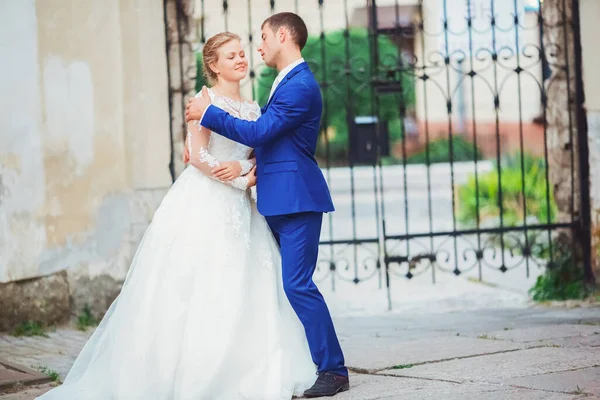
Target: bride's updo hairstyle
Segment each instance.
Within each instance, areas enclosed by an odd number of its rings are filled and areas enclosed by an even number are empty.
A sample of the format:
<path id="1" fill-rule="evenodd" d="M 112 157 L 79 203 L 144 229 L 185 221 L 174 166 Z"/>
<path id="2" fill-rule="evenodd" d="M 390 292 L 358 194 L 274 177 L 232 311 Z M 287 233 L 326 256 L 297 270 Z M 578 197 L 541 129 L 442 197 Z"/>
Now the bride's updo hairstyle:
<path id="1" fill-rule="evenodd" d="M 208 39 L 204 46 L 202 51 L 203 55 L 203 73 L 207 81 L 213 85 L 217 82 L 218 76 L 210 67 L 211 64 L 215 64 L 218 60 L 218 50 L 220 47 L 233 40 L 241 41 L 241 37 L 236 34 L 228 32 L 221 32 Z"/>

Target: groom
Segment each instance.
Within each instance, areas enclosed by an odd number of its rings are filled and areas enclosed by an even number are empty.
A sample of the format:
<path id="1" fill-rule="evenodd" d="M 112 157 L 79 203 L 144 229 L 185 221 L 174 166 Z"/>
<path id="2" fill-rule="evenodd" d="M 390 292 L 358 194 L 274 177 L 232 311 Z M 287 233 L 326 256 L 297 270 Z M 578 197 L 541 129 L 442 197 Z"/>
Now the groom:
<path id="1" fill-rule="evenodd" d="M 316 266 L 323 213 L 334 211 L 329 191 L 322 173 L 314 157 L 322 112 L 322 100 L 318 84 L 301 54 L 308 35 L 305 23 L 298 15 L 291 13 L 279 13 L 268 18 L 262 25 L 262 43 L 258 49 L 267 66 L 277 69 L 279 73 L 274 82 L 268 102 L 262 110 L 262 115 L 257 121 L 247 121 L 235 118 L 211 104 L 207 89 L 203 88 L 202 97 L 191 99 L 186 109 L 186 121 L 197 120 L 208 129 L 254 149 L 257 161 L 257 179 L 258 209 L 265 217 L 281 249 L 283 282 L 286 295 L 304 327 L 313 360 L 318 367 L 318 378 L 314 386 L 303 393 L 307 397 L 331 396 L 349 389 L 348 371 L 344 364 L 344 358 L 327 305 L 312 279 Z"/>

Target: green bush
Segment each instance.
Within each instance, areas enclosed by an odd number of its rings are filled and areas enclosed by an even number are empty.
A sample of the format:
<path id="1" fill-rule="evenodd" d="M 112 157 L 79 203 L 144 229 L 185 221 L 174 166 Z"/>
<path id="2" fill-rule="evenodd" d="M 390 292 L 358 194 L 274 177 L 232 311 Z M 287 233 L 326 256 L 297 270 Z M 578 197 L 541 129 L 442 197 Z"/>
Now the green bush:
<path id="1" fill-rule="evenodd" d="M 516 154 L 502 159 L 501 166 L 502 209 L 504 226 L 514 226 L 522 223 L 526 219 L 534 218 L 540 223 L 553 222 L 557 211 L 551 188 L 549 194 L 550 200 L 548 205 L 547 199 L 546 170 L 544 160 L 530 155 L 523 155 L 524 168 L 522 173 L 520 154 Z M 478 175 L 478 190 L 476 190 L 475 175 L 470 176 L 467 183 L 458 188 L 458 219 L 464 226 L 475 226 L 477 218 L 477 198 L 479 202 L 479 214 L 480 222 L 483 223 L 491 219 L 496 220 L 500 217 L 499 191 L 499 169 L 496 165 L 493 170 Z M 524 216 L 524 204 L 528 210 Z M 523 174 L 524 176 L 524 196 L 523 193 Z"/>
<path id="2" fill-rule="evenodd" d="M 86 331 L 90 327 L 94 327 L 98 325 L 99 321 L 95 319 L 88 304 L 85 305 L 80 315 L 78 315 L 76 324 L 77 328 L 82 331 Z"/>
<path id="3" fill-rule="evenodd" d="M 28 336 L 28 337 L 35 336 L 49 337 L 46 332 L 48 330 L 43 325 L 35 321 L 25 321 L 16 326 L 13 331 L 12 335 L 17 337 Z"/>
<path id="4" fill-rule="evenodd" d="M 551 301 L 578 300 L 584 299 L 593 293 L 593 288 L 586 283 L 582 264 L 573 259 L 572 247 L 571 240 L 564 235 L 558 237 L 553 240 L 552 252 L 553 256 L 552 262 L 549 262 L 543 275 L 538 276 L 535 284 L 529 291 L 533 300 L 538 302 Z M 534 254 L 549 261 L 550 257 L 549 246 L 544 246 L 540 254 Z"/>
<path id="5" fill-rule="evenodd" d="M 480 150 L 474 147 L 474 145 L 463 137 L 456 135 L 452 137 L 452 141 L 446 138 L 433 141 L 429 143 L 428 147 L 430 164 L 450 162 L 450 143 L 452 143 L 452 147 L 453 155 L 452 162 L 473 161 L 475 158 L 480 161 L 482 157 Z M 427 149 L 406 158 L 407 160 L 407 164 L 426 164 L 427 160 Z"/>

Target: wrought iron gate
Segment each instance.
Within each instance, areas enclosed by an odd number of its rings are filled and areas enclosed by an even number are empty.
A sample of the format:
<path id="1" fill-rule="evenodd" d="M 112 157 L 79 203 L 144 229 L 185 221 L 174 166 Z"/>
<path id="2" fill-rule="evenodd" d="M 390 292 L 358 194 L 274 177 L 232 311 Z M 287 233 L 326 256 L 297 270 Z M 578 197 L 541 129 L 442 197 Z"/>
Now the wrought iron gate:
<path id="1" fill-rule="evenodd" d="M 394 276 L 414 279 L 424 275 L 435 282 L 440 273 L 468 274 L 477 279 L 509 273 L 524 277 L 564 261 L 579 263 L 591 277 L 587 137 L 582 90 L 578 0 L 395 0 L 267 1 L 246 0 L 246 17 L 240 17 L 239 2 L 222 1 L 222 29 L 246 33 L 251 67 L 248 91 L 262 104 L 266 101 L 275 73 L 263 66 L 255 53 L 261 20 L 255 20 L 256 10 L 267 6 L 270 12 L 294 11 L 306 20 L 311 34 L 303 53 L 322 88 L 324 103 L 321 138 L 317 154 L 338 209 L 324 219 L 319 265 L 314 279 L 336 286 L 340 282 L 375 282 L 389 291 Z M 201 41 L 219 31 L 206 27 L 204 17 L 199 25 Z M 208 2 L 200 1 L 203 13 Z"/>

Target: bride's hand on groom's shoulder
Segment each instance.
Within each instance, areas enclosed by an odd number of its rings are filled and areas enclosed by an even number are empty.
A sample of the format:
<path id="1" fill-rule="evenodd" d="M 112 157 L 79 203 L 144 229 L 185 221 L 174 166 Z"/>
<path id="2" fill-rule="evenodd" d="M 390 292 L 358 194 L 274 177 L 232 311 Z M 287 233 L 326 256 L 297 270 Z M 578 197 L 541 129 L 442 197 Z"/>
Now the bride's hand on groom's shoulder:
<path id="1" fill-rule="evenodd" d="M 189 122 L 193 120 L 201 120 L 204 113 L 208 107 L 211 103 L 211 100 L 206 86 L 203 86 L 200 97 L 196 97 L 189 99 L 186 109 L 186 122 Z"/>

